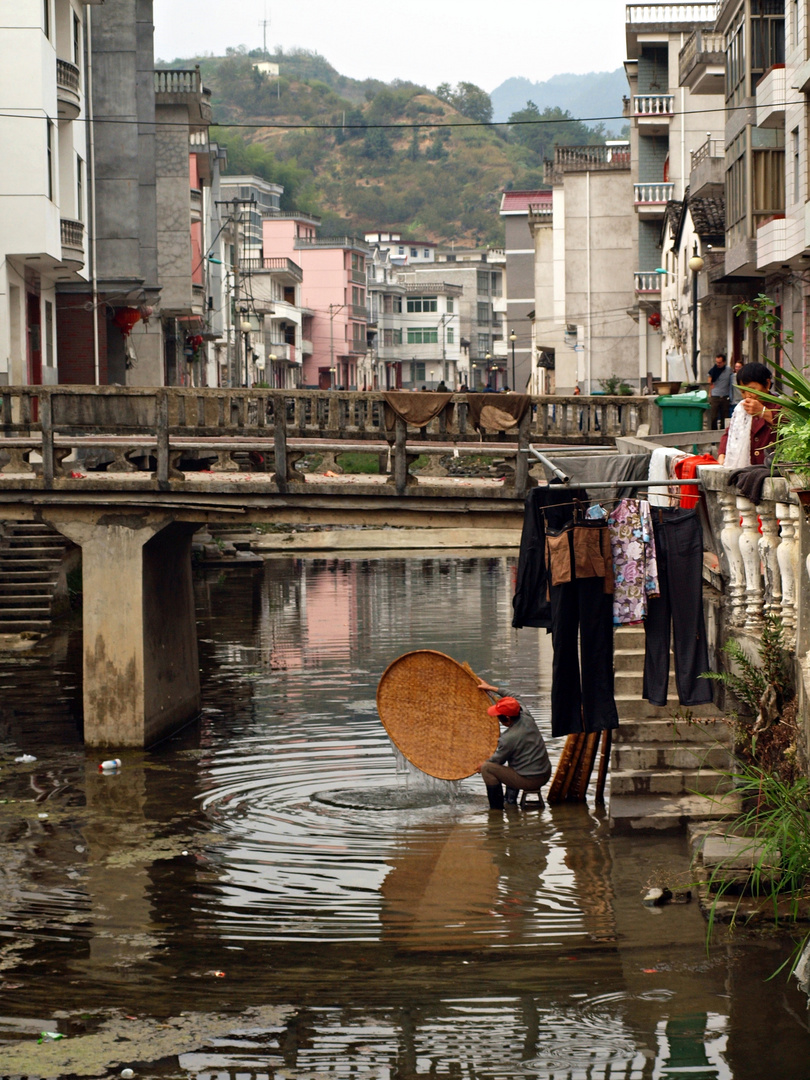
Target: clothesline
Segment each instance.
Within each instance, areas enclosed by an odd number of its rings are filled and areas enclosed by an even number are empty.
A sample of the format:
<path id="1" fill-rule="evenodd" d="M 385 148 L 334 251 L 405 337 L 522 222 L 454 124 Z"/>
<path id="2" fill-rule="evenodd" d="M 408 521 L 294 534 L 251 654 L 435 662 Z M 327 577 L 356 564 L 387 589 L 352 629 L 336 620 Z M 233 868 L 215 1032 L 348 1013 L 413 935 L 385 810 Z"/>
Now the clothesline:
<path id="1" fill-rule="evenodd" d="M 662 480 L 633 480 L 625 479 L 613 481 L 580 481 L 577 486 L 591 489 L 614 489 L 618 487 L 640 489 L 652 487 L 679 487 L 688 485 L 697 486 L 702 486 L 702 480 L 696 479 Z M 548 469 L 559 480 L 561 485 L 570 486 L 570 477 L 556 466 L 543 454 L 530 445 L 528 451 Z"/>

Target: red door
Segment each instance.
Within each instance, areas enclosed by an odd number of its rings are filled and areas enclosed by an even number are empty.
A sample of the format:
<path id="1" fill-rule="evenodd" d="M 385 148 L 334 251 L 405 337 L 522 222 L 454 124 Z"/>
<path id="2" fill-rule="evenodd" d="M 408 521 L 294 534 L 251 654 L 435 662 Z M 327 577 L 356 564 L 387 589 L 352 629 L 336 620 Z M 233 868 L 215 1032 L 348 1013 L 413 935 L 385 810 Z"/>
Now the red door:
<path id="1" fill-rule="evenodd" d="M 40 296 L 28 292 L 27 297 L 27 344 L 28 380 L 30 385 L 42 385 L 42 353 Z"/>

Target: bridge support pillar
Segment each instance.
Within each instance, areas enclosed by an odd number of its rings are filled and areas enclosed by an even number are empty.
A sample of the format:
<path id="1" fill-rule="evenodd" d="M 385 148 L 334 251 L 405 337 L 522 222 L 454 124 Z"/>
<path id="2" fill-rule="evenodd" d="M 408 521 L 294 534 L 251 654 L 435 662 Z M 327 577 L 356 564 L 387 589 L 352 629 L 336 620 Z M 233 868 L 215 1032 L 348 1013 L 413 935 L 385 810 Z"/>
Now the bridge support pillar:
<path id="1" fill-rule="evenodd" d="M 82 548 L 83 590 L 83 678 L 84 738 L 86 745 L 102 747 L 146 747 L 174 732 L 200 712 L 200 687 L 194 600 L 191 571 L 191 539 L 195 525 L 173 522 L 170 517 L 145 512 L 123 513 L 53 509 L 47 513 L 48 522 Z"/>

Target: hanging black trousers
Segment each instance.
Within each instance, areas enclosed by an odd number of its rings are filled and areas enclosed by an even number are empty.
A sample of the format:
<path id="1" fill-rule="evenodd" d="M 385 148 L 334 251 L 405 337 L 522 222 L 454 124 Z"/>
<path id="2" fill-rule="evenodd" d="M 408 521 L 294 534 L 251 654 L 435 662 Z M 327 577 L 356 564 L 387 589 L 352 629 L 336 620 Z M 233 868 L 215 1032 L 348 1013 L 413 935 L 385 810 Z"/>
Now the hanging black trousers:
<path id="1" fill-rule="evenodd" d="M 652 512 L 660 592 L 660 597 L 648 600 L 648 613 L 645 621 L 646 639 L 643 696 L 656 706 L 666 706 L 669 675 L 670 644 L 673 648 L 677 691 L 680 704 L 686 706 L 706 704 L 712 701 L 711 682 L 700 676 L 709 669 L 708 654 L 703 609 L 702 574 L 703 552 L 702 531 L 696 509 L 664 508 L 653 507 Z"/>
<path id="2" fill-rule="evenodd" d="M 552 735 L 556 737 L 582 732 L 592 732 L 615 728 L 619 722 L 614 696 L 612 594 L 604 593 L 604 577 L 579 578 L 550 587 L 553 656 L 551 702 Z"/>

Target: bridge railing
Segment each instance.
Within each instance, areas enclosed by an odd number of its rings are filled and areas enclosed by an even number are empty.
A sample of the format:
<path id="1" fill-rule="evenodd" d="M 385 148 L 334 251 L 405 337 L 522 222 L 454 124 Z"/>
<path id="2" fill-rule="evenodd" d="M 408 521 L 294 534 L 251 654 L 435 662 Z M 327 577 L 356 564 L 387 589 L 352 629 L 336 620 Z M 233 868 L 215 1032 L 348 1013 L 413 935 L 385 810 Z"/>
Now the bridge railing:
<path id="1" fill-rule="evenodd" d="M 381 392 L 309 390 L 84 387 L 76 386 L 0 387 L 0 473 L 40 473 L 45 487 L 70 479 L 73 451 L 105 453 L 107 472 L 148 471 L 161 486 L 183 477 L 177 466 L 198 452 L 217 458 L 211 471 L 236 470 L 233 454 L 253 450 L 274 459 L 274 480 L 280 491 L 301 479 L 294 462 L 307 452 L 337 453 L 349 449 L 387 450 L 392 460 L 392 482 L 402 493 L 414 480 L 408 468 L 419 455 L 437 458 L 453 447 L 463 452 L 492 453 L 515 460 L 514 488 L 522 492 L 528 483 L 527 452 L 530 443 L 611 443 L 618 436 L 657 432 L 658 412 L 651 397 L 573 396 L 532 397 L 521 421 L 508 432 L 480 430 L 473 427 L 468 394 L 454 394 L 446 406 L 423 428 L 412 426 L 389 409 Z M 506 399 L 493 394 L 486 401 L 496 408 Z"/>

